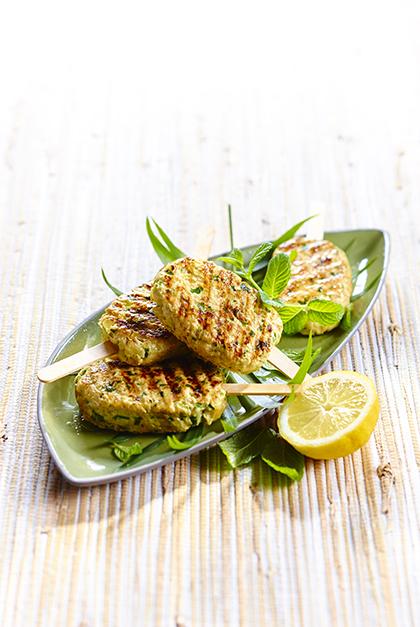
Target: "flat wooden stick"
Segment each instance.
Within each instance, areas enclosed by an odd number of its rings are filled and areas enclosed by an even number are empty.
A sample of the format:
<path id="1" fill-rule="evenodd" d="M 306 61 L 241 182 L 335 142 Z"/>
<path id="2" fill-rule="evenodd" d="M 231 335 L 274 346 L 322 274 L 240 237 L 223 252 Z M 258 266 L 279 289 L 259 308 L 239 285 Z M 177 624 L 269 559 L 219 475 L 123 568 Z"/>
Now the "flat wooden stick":
<path id="1" fill-rule="evenodd" d="M 215 234 L 215 230 L 213 226 L 208 226 L 200 235 L 195 250 L 194 257 L 201 259 L 207 259 L 210 255 L 211 250 Z"/>
<path id="2" fill-rule="evenodd" d="M 300 367 L 286 355 L 276 347 L 274 347 L 269 354 L 268 361 L 284 374 L 290 378 L 293 378 L 297 372 Z M 305 376 L 305 381 L 311 378 L 309 374 Z"/>
<path id="3" fill-rule="evenodd" d="M 292 387 L 286 384 L 268 384 L 270 383 L 262 384 L 255 383 L 245 384 L 234 384 L 228 383 L 223 386 L 227 394 L 242 395 L 284 395 L 292 393 Z M 295 386 L 295 392 L 299 392 L 303 386 Z"/>
<path id="4" fill-rule="evenodd" d="M 99 359 L 116 353 L 117 349 L 112 343 L 107 341 L 74 354 L 66 358 L 40 369 L 37 374 L 39 380 L 44 383 L 52 382 L 64 377 L 75 372 Z"/>

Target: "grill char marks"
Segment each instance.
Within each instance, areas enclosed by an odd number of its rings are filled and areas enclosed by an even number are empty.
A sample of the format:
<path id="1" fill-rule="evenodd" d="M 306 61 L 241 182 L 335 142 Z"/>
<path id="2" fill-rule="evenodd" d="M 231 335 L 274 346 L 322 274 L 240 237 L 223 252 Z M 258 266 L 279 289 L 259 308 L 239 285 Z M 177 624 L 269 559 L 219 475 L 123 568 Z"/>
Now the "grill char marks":
<path id="1" fill-rule="evenodd" d="M 281 244 L 273 254 L 286 253 L 296 249 L 297 256 L 292 265 L 292 275 L 288 285 L 280 297 L 284 302 L 290 304 L 304 304 L 314 299 L 324 299 L 331 300 L 346 307 L 349 303 L 352 291 L 352 276 L 350 264 L 345 253 L 330 242 L 325 240 L 310 240 L 303 237 L 298 237 Z M 331 330 L 336 327 L 338 323 L 330 326 L 323 326 L 314 322 L 308 322 L 302 332 L 307 335 L 311 329 L 316 334 L 321 334 Z"/>
<path id="2" fill-rule="evenodd" d="M 156 365 L 147 367 L 137 366 L 130 366 L 116 359 L 108 358 L 97 362 L 79 374 L 76 380 L 76 398 L 83 416 L 87 420 L 105 428 L 143 433 L 150 432 L 182 432 L 201 422 L 211 423 L 220 417 L 226 405 L 226 395 L 223 389 L 224 377 L 222 371 L 209 364 L 193 359 L 166 362 L 164 366 Z"/>
<path id="3" fill-rule="evenodd" d="M 110 306 L 106 309 L 99 322 L 106 338 L 115 344 L 118 348 L 120 358 L 130 364 L 135 365 L 154 363 L 181 354 L 185 349 L 176 339 L 162 324 L 154 314 L 155 304 L 150 299 L 150 284 L 143 284 L 126 295 L 122 295 L 112 302 Z"/>
<path id="4" fill-rule="evenodd" d="M 156 315 L 175 336 L 203 358 L 219 366 L 245 373 L 258 369 L 267 358 L 269 351 L 280 339 L 282 328 L 281 320 L 276 312 L 263 306 L 256 290 L 243 283 L 238 275 L 222 268 L 211 262 L 188 258 L 184 258 L 170 264 L 161 270 L 156 277 L 152 287 L 151 297 L 157 304 Z"/>

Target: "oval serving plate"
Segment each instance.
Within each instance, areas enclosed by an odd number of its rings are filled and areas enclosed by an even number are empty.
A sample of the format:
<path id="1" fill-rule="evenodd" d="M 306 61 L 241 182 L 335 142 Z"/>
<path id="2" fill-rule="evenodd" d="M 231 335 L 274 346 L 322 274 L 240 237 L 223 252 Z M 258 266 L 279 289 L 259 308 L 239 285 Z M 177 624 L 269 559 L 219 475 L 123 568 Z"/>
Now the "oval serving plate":
<path id="1" fill-rule="evenodd" d="M 177 451 L 171 449 L 162 435 L 129 436 L 125 444 L 139 442 L 143 448 L 143 454 L 125 465 L 113 455 L 110 443 L 124 436 L 96 428 L 80 418 L 74 394 L 74 374 L 53 383 L 38 385 L 38 418 L 41 430 L 50 452 L 58 468 L 68 481 L 79 486 L 89 486 L 118 480 L 174 461 L 215 444 L 262 417 L 281 402 L 281 398 L 257 397 L 229 397 L 229 406 L 222 418 L 234 426 L 232 431 L 226 433 L 220 420 L 204 430 L 199 442 L 185 450 Z M 346 251 L 353 269 L 360 269 L 370 262 L 369 268 L 359 275 L 354 290 L 354 296 L 363 291 L 376 276 L 380 277 L 372 288 L 354 303 L 351 329 L 347 331 L 339 328 L 325 335 L 314 337 L 314 349 L 320 348 L 320 352 L 312 365 L 311 372 L 315 373 L 325 366 L 341 349 L 356 332 L 370 311 L 379 294 L 384 282 L 389 260 L 389 236 L 384 230 L 361 230 L 326 232 L 325 237 Z M 87 318 L 70 332 L 58 345 L 48 360 L 47 365 L 102 341 L 97 322 L 105 307 Z M 288 351 L 304 349 L 307 339 L 302 336 L 283 336 L 278 348 Z M 231 374 L 230 381 L 261 381 L 257 375 L 244 376 Z M 264 381 L 278 382 L 282 379 L 275 376 L 271 377 L 269 372 L 264 372 Z M 257 245 L 242 248 L 245 257 L 252 254 Z"/>

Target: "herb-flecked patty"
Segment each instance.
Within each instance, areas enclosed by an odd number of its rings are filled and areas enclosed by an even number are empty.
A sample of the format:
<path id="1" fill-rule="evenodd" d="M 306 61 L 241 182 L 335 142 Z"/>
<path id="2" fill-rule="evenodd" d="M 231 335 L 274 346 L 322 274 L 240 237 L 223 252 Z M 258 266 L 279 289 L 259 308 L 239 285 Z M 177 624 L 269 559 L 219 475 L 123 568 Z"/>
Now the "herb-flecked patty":
<path id="1" fill-rule="evenodd" d="M 256 290 L 241 280 L 239 276 L 228 270 L 222 268 L 212 262 L 189 258 L 183 258 L 166 265 L 157 275 L 152 285 L 151 298 L 157 303 L 155 314 L 174 335 L 202 358 L 218 366 L 228 368 L 239 373 L 249 373 L 259 368 L 267 359 L 271 349 L 279 342 L 282 331 L 282 323 L 277 311 L 264 307 Z"/>
<path id="2" fill-rule="evenodd" d="M 188 356 L 178 361 L 173 360 L 150 366 L 131 366 L 113 358 L 99 360 L 78 374 L 75 381 L 75 392 L 82 416 L 90 422 L 102 428 L 139 433 L 158 432 L 183 432 L 203 422 L 210 424 L 220 417 L 226 406 L 226 394 L 223 388 L 224 376 L 221 370 L 192 356 Z"/>
<path id="3" fill-rule="evenodd" d="M 349 305 L 352 292 L 352 274 L 350 264 L 345 252 L 327 240 L 311 240 L 304 237 L 297 237 L 282 244 L 274 251 L 274 255 L 281 253 L 290 253 L 293 249 L 298 253 L 291 265 L 291 278 L 286 288 L 280 297 L 282 301 L 290 305 L 305 304 L 314 299 L 324 299 L 331 300 L 345 307 Z M 335 328 L 340 322 L 327 326 L 312 321 L 308 321 L 301 333 L 308 334 L 311 330 L 315 334 L 322 334 Z"/>
<path id="4" fill-rule="evenodd" d="M 145 284 L 117 298 L 109 305 L 98 322 L 105 338 L 117 346 L 119 358 L 131 365 L 152 364 L 186 353 L 186 347 L 177 340 L 162 324 L 158 318 L 154 315 L 155 303 L 150 300 L 151 285 Z"/>

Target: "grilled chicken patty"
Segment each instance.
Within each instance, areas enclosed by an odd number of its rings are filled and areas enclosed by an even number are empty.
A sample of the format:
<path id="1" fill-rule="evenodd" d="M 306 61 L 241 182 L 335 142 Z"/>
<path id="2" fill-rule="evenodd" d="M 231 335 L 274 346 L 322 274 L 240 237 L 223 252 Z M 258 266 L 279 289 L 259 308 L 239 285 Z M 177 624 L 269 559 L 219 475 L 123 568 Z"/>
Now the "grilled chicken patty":
<path id="1" fill-rule="evenodd" d="M 221 370 L 207 363 L 189 357 L 178 361 L 168 361 L 161 365 L 144 366 L 131 366 L 113 358 L 108 358 L 98 361 L 78 374 L 75 383 L 75 392 L 82 416 L 90 422 L 102 428 L 139 433 L 158 432 L 183 432 L 202 422 L 210 424 L 220 417 L 226 406 L 226 394 L 223 388 L 224 376 Z"/>
<path id="2" fill-rule="evenodd" d="M 189 258 L 183 258 L 167 265 L 157 274 L 152 286 L 151 297 L 157 304 L 155 314 L 168 329 L 182 342 L 204 359 L 218 366 L 225 367 L 237 372 L 248 373 L 258 369 L 266 360 L 271 349 L 279 342 L 282 331 L 282 322 L 276 311 L 263 306 L 257 291 L 242 281 L 238 275 L 211 262 Z"/>
<path id="3" fill-rule="evenodd" d="M 186 347 L 179 342 L 162 324 L 154 314 L 155 303 L 150 300 L 150 292 L 151 288 L 150 284 L 145 284 L 126 294 L 120 296 L 109 305 L 99 320 L 99 324 L 105 337 L 118 347 L 118 358 L 132 365 L 151 364 L 186 353 Z"/>
<path id="4" fill-rule="evenodd" d="M 288 304 L 305 304 L 314 299 L 328 299 L 345 307 L 349 305 L 352 292 L 352 272 L 347 256 L 343 251 L 327 240 L 310 240 L 303 237 L 297 237 L 282 244 L 274 251 L 274 255 L 280 253 L 289 253 L 295 249 L 297 253 L 296 259 L 291 263 L 291 278 L 287 287 L 281 295 L 281 300 Z M 315 322 L 309 321 L 300 333 L 307 334 L 311 331 L 315 334 L 322 334 L 335 328 L 340 322 L 328 326 L 324 326 Z"/>

